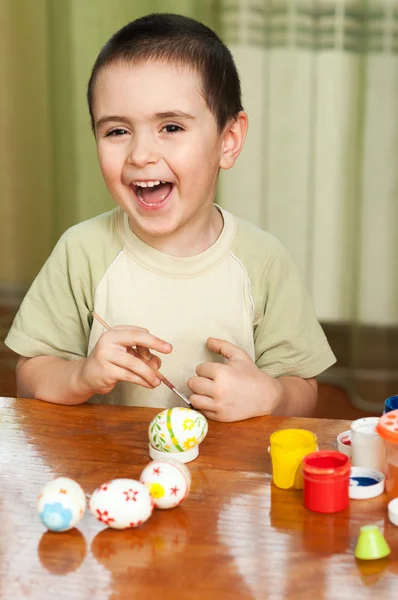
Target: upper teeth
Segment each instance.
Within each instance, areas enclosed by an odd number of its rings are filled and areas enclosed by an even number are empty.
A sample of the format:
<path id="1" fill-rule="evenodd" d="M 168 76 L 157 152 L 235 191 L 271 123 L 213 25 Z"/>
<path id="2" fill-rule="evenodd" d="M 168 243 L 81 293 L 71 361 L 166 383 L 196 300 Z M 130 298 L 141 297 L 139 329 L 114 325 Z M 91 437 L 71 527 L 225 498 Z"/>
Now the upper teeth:
<path id="1" fill-rule="evenodd" d="M 143 182 L 145 181 L 134 181 L 133 184 L 134 185 L 141 187 L 153 187 L 160 184 L 161 182 L 162 184 L 166 183 L 165 181 L 161 181 L 157 180 L 158 181 Z"/>

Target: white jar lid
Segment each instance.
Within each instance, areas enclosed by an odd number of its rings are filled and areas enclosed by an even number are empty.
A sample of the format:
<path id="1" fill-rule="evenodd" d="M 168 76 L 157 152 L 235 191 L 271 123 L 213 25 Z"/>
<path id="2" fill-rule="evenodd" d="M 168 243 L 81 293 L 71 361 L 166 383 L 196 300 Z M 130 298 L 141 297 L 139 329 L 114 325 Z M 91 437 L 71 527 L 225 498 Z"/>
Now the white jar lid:
<path id="1" fill-rule="evenodd" d="M 365 417 L 356 420 L 351 423 L 351 431 L 355 433 L 369 435 L 378 436 L 376 429 L 376 427 L 381 417 Z"/>
<path id="2" fill-rule="evenodd" d="M 349 497 L 352 499 L 367 499 L 376 497 L 380 495 L 384 492 L 385 482 L 385 478 L 383 473 L 377 470 L 366 467 L 352 467 L 350 472 L 349 491 Z"/>
<path id="3" fill-rule="evenodd" d="M 388 515 L 390 522 L 394 524 L 396 526 L 398 526 L 398 498 L 395 498 L 389 502 L 388 507 Z"/>

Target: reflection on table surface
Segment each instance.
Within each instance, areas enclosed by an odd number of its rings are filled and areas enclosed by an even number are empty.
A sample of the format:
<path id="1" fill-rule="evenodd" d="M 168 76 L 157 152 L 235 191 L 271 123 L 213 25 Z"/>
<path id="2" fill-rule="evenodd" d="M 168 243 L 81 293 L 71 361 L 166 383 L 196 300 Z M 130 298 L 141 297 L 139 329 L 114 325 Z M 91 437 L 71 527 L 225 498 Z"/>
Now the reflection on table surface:
<path id="1" fill-rule="evenodd" d="M 349 511 L 332 515 L 313 514 L 303 507 L 302 492 L 280 490 L 272 485 L 270 460 L 267 450 L 270 434 L 278 428 L 303 427 L 317 434 L 320 448 L 333 448 L 337 434 L 349 427 L 345 421 L 268 417 L 227 424 L 209 422 L 209 433 L 201 445 L 199 458 L 188 465 L 192 475 L 191 493 L 182 505 L 172 510 L 155 510 L 153 516 L 137 529 L 118 531 L 106 528 L 87 512 L 76 529 L 63 533 L 46 532 L 36 514 L 35 500 L 42 486 L 56 476 L 64 475 L 77 480 L 88 495 L 104 481 L 119 477 L 137 478 L 148 461 L 148 426 L 157 409 L 86 405 L 75 407 L 58 406 L 31 400 L 0 399 L 0 600 L 25 598 L 41 600 L 55 596 L 57 600 L 171 597 L 175 600 L 218 599 L 295 599 L 394 598 L 398 591 L 398 529 L 388 522 L 385 496 L 366 501 L 351 501 Z M 366 563 L 355 560 L 354 551 L 360 527 L 369 523 L 379 524 L 393 550 L 390 558 Z"/>

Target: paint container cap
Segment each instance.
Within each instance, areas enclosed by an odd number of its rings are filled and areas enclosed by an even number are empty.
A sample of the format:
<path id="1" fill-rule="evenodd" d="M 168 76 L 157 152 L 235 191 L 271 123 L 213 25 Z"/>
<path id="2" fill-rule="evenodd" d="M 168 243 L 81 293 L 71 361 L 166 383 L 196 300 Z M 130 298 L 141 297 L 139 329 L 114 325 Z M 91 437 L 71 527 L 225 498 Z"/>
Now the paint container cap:
<path id="1" fill-rule="evenodd" d="M 384 492 L 385 484 L 385 478 L 383 473 L 377 470 L 364 467 L 351 467 L 349 486 L 349 499 L 368 499 L 376 497 L 380 495 Z"/>
<path id="2" fill-rule="evenodd" d="M 351 444 L 351 432 L 350 430 L 346 430 L 341 433 L 337 436 L 337 447 L 338 451 L 342 453 L 351 458 L 352 453 Z"/>
<path id="3" fill-rule="evenodd" d="M 355 553 L 355 558 L 363 560 L 376 560 L 389 555 L 391 551 L 382 533 L 376 525 L 368 525 L 361 527 Z"/>
<path id="4" fill-rule="evenodd" d="M 377 437 L 377 427 L 379 423 L 380 419 L 379 417 L 366 417 L 355 420 L 351 424 L 351 431 L 354 433 L 368 435 Z"/>
<path id="5" fill-rule="evenodd" d="M 395 396 L 391 396 L 385 400 L 384 409 L 383 414 L 398 409 L 398 395 L 393 395 Z"/>
<path id="6" fill-rule="evenodd" d="M 390 522 L 396 526 L 398 526 L 398 498 L 395 498 L 389 502 L 388 507 L 388 515 Z"/>
<path id="7" fill-rule="evenodd" d="M 379 435 L 384 439 L 393 443 L 398 443 L 398 410 L 394 410 L 387 413 L 383 414 L 378 423 L 376 430 Z"/>

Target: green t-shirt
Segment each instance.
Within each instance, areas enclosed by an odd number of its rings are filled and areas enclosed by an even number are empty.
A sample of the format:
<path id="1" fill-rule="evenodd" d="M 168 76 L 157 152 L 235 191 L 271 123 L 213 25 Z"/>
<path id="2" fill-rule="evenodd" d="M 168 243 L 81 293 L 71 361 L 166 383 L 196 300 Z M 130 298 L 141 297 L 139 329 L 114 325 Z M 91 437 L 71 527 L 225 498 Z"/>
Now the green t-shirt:
<path id="1" fill-rule="evenodd" d="M 87 357 L 104 331 L 98 322 L 92 320 L 91 312 L 95 311 L 110 325 L 134 325 L 147 328 L 151 333 L 171 343 L 174 351 L 169 355 L 162 355 L 162 372 L 180 391 L 190 396 L 186 383 L 199 364 L 209 360 L 222 362 L 226 360 L 208 350 L 206 343 L 208 336 L 224 339 L 244 349 L 264 372 L 275 377 L 287 375 L 309 378 L 317 375 L 334 363 L 335 359 L 315 315 L 312 303 L 302 285 L 296 269 L 288 253 L 274 237 L 221 209 L 224 221 L 223 231 L 215 243 L 200 255 L 184 258 L 178 258 L 162 253 L 147 245 L 131 232 L 126 215 L 118 208 L 73 227 L 63 235 L 26 295 L 5 343 L 18 354 L 27 357 L 49 355 L 71 360 Z M 151 390 L 130 383 L 120 382 L 109 395 L 94 397 L 91 401 L 141 406 L 170 407 L 184 404 L 165 385 Z"/>

